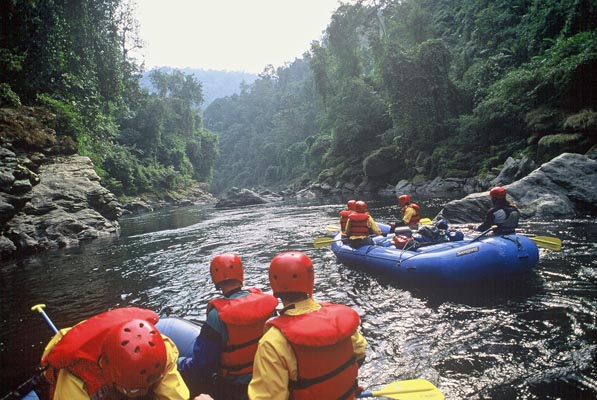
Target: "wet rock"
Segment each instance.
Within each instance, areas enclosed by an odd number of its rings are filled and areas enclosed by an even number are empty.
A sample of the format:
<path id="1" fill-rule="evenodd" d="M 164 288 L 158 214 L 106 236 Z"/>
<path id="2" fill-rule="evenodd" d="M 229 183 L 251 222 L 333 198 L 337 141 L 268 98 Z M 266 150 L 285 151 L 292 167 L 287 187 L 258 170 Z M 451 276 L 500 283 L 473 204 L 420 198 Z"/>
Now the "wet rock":
<path id="1" fill-rule="evenodd" d="M 138 199 L 134 200 L 134 201 L 127 203 L 123 206 L 126 210 L 132 213 L 138 213 L 151 212 L 153 211 L 153 207 L 146 202 L 142 200 Z"/>
<path id="2" fill-rule="evenodd" d="M 14 164 L 12 172 L 23 179 L 12 181 L 9 193 L 2 193 L 0 197 L 0 210 L 2 214 L 0 236 L 0 251 L 5 259 L 8 255 L 29 254 L 54 248 L 78 245 L 82 241 L 90 240 L 99 237 L 117 234 L 119 230 L 118 219 L 123 212 L 115 196 L 101 185 L 99 177 L 95 172 L 91 160 L 87 157 L 73 155 L 53 157 L 34 157 L 44 164 L 27 163 L 39 171 L 33 172 L 24 163 Z M 37 183 L 33 187 L 31 183 L 32 176 Z"/>
<path id="3" fill-rule="evenodd" d="M 520 208 L 522 217 L 529 219 L 571 218 L 587 215 L 597 215 L 597 160 L 590 155 L 585 155 L 573 153 L 564 153 L 544 164 L 525 177 L 506 186 L 509 198 L 515 202 Z M 447 218 L 451 223 L 462 223 L 482 220 L 486 212 L 491 206 L 491 202 L 487 192 L 470 194 L 462 199 L 449 202 L 440 213 L 443 218 Z"/>
<path id="4" fill-rule="evenodd" d="M 228 190 L 222 198 L 218 200 L 215 206 L 216 208 L 231 207 L 238 207 L 250 205 L 270 203 L 283 200 L 283 197 L 270 191 L 266 191 L 259 193 L 249 189 L 240 189 L 233 187 Z"/>
<path id="5" fill-rule="evenodd" d="M 523 178 L 537 168 L 537 166 L 534 161 L 523 155 L 519 161 L 509 156 L 504 164 L 497 177 L 491 180 L 491 186 L 503 186 Z"/>

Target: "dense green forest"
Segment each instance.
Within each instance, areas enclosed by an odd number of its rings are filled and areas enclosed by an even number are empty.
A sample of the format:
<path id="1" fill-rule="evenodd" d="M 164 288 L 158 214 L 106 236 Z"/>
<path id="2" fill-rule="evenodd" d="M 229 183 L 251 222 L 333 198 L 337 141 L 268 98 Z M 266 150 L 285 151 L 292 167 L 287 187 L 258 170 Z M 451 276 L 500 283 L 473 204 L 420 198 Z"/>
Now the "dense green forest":
<path id="1" fill-rule="evenodd" d="M 322 40 L 314 42 L 302 57 L 280 68 L 266 67 L 255 82 L 241 85 L 240 93 L 213 101 L 201 114 L 204 97 L 202 83 L 191 74 L 179 70 L 151 71 L 152 93 L 140 86 L 143 68 L 131 55 L 140 45 L 131 0 L 12 0 L 0 2 L 0 105 L 4 107 L 46 106 L 58 116 L 51 125 L 64 147 L 91 157 L 105 185 L 120 197 L 175 190 L 197 182 L 211 183 L 215 194 L 229 187 L 280 187 L 313 181 L 359 185 L 364 182 L 381 187 L 405 179 L 417 181 L 440 177 L 468 177 L 500 165 L 508 156 L 525 154 L 540 163 L 564 151 L 585 151 L 595 142 L 597 123 L 597 0 L 373 0 L 341 5 L 333 14 Z"/>
<path id="2" fill-rule="evenodd" d="M 501 165 L 508 156 L 526 155 L 540 163 L 565 151 L 586 151 L 595 141 L 597 126 L 597 3 L 593 0 L 380 0 L 340 6 L 335 12 L 321 42 L 314 42 L 303 58 L 281 68 L 264 70 L 259 79 L 239 95 L 216 100 L 204 112 L 205 127 L 220 134 L 221 158 L 217 159 L 213 187 L 216 192 L 232 185 L 241 187 L 304 184 L 308 181 L 360 184 L 364 182 L 380 187 L 405 179 L 417 181 L 441 177 L 469 177 Z"/>
<path id="3" fill-rule="evenodd" d="M 177 71 L 166 72 L 152 71 L 149 77 L 156 92 L 150 93 L 139 86 L 142 68 L 130 54 L 141 45 L 132 1 L 110 0 L 11 0 L 0 2 L 0 103 L 3 107 L 40 106 L 49 108 L 58 117 L 50 124 L 63 148 L 88 156 L 92 159 L 105 186 L 119 196 L 133 196 L 145 193 L 161 193 L 178 190 L 196 182 L 210 182 L 218 147 L 217 135 L 203 128 L 200 107 L 203 101 L 202 85 L 192 75 Z M 37 149 L 34 137 L 26 141 L 32 151 Z M 0 134 L 2 142 L 15 141 Z"/>

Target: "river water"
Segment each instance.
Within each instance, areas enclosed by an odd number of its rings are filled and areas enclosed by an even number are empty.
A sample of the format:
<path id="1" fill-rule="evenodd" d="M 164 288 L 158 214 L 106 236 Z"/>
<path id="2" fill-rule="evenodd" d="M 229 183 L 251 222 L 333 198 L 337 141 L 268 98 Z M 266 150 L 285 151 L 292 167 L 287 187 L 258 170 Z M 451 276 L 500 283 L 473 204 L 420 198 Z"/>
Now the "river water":
<path id="1" fill-rule="evenodd" d="M 329 248 L 313 249 L 314 237 L 330 235 L 324 226 L 338 223 L 337 214 L 344 204 L 339 198 L 309 203 L 288 202 L 235 209 L 216 209 L 212 206 L 193 206 L 122 218 L 120 237 L 94 241 L 77 248 L 50 252 L 1 265 L 0 397 L 29 377 L 52 334 L 39 315 L 29 310 L 33 304 L 45 303 L 47 313 L 58 327 L 65 327 L 112 307 L 134 305 L 159 311 L 168 305 L 175 314 L 197 321 L 204 321 L 207 301 L 218 295 L 209 279 L 209 263 L 212 257 L 223 252 L 237 252 L 244 261 L 246 286 L 254 286 L 270 291 L 266 270 L 273 255 L 286 250 L 303 250 L 314 260 L 316 275 L 315 298 L 345 304 L 357 310 L 362 318 L 362 332 L 369 342 L 366 362 L 360 370 L 360 385 L 370 389 L 377 389 L 395 380 L 423 378 L 433 381 L 449 399 L 597 399 L 597 221 L 593 218 L 522 223 L 522 230 L 530 234 L 557 236 L 563 240 L 563 251 L 557 252 L 541 249 L 539 266 L 530 274 L 510 280 L 459 287 L 411 287 L 339 265 Z M 400 212 L 391 203 L 393 199 L 380 199 L 369 202 L 370 213 L 381 223 Z M 432 217 L 439 211 L 444 199 L 419 201 L 425 216 Z"/>

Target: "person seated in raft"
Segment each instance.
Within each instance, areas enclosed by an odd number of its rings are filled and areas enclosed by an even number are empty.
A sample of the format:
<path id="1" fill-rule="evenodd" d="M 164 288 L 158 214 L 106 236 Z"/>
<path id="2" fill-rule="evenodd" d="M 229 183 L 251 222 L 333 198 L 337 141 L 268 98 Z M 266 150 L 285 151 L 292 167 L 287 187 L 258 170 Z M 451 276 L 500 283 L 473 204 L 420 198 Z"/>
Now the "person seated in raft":
<path id="1" fill-rule="evenodd" d="M 340 214 L 340 224 L 342 235 L 342 237 L 346 237 L 346 225 L 348 220 L 348 216 L 356 211 L 355 206 L 356 208 L 356 200 L 349 200 L 347 203 L 347 208 L 344 210 L 340 211 L 339 216 Z"/>
<path id="2" fill-rule="evenodd" d="M 394 233 L 396 227 L 404 226 L 408 226 L 412 230 L 417 230 L 420 217 L 420 208 L 416 203 L 412 203 L 409 195 L 405 194 L 398 197 L 398 204 L 402 207 L 401 212 L 402 219 L 399 221 L 394 223 L 390 223 L 390 233 Z"/>
<path id="3" fill-rule="evenodd" d="M 358 248 L 365 245 L 373 245 L 375 244 L 370 236 L 371 234 L 382 235 L 381 231 L 377 224 L 367 211 L 367 204 L 363 201 L 357 201 L 355 207 L 355 212 L 349 215 L 346 227 L 346 235 L 349 239 L 349 245 L 354 248 Z"/>
<path id="4" fill-rule="evenodd" d="M 179 370 L 193 396 L 202 393 L 211 394 L 215 399 L 238 400 L 248 400 L 247 387 L 252 377 L 253 361 L 259 340 L 263 334 L 266 321 L 275 315 L 275 308 L 278 304 L 278 299 L 255 288 L 243 288 L 244 278 L 244 269 L 240 258 L 237 254 L 225 253 L 214 257 L 210 264 L 210 273 L 213 284 L 222 292 L 223 297 L 211 300 L 207 308 L 207 319 L 194 343 L 193 357 L 179 359 Z"/>
<path id="5" fill-rule="evenodd" d="M 348 306 L 315 301 L 314 294 L 315 269 L 311 259 L 304 253 L 297 251 L 288 251 L 276 255 L 272 258 L 269 269 L 269 282 L 275 297 L 280 298 L 284 306 L 278 317 L 270 319 L 266 324 L 266 331 L 259 343 L 253 366 L 253 376 L 247 391 L 251 400 L 326 399 L 354 399 L 359 391 L 358 382 L 358 367 L 365 361 L 367 341 L 360 331 L 360 318 L 358 313 Z"/>
<path id="6" fill-rule="evenodd" d="M 77 324 L 73 327 L 60 330 L 47 345 L 42 356 L 41 366 L 49 386 L 48 397 L 55 400 L 126 399 L 138 398 L 160 400 L 189 400 L 189 391 L 177 369 L 178 349 L 172 340 L 161 334 L 155 326 L 159 318 L 157 314 L 150 310 L 133 307 L 115 309 L 101 313 Z"/>
<path id="7" fill-rule="evenodd" d="M 506 188 L 498 186 L 491 189 L 489 193 L 493 207 L 488 210 L 484 222 L 476 227 L 473 225 L 468 225 L 469 228 L 478 231 L 483 232 L 489 229 L 494 225 L 498 227 L 492 230 L 495 235 L 503 235 L 515 233 L 515 230 L 518 226 L 520 216 L 520 212 L 515 204 L 506 198 L 507 195 Z"/>

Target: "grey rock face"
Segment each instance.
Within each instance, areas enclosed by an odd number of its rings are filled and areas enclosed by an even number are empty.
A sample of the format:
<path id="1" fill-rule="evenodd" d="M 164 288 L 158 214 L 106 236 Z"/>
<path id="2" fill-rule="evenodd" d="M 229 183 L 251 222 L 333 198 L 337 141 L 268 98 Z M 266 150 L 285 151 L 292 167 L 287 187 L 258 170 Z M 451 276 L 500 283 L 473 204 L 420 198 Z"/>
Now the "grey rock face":
<path id="1" fill-rule="evenodd" d="M 508 198 L 512 200 L 519 206 L 523 218 L 531 219 L 572 218 L 588 214 L 597 215 L 597 160 L 588 155 L 572 153 L 564 153 L 544 164 L 523 178 L 505 186 L 508 193 Z M 470 194 L 462 199 L 449 202 L 440 213 L 442 217 L 446 218 L 452 223 L 462 223 L 482 220 L 491 204 L 488 192 Z"/>
<path id="2" fill-rule="evenodd" d="M 119 230 L 118 219 L 122 213 L 122 209 L 115 196 L 101 185 L 99 177 L 95 172 L 91 160 L 87 157 L 76 155 L 44 158 L 34 162 L 28 159 L 21 160 L 11 156 L 9 149 L 3 149 L 0 153 L 0 169 L 6 176 L 11 175 L 20 179 L 6 180 L 2 180 L 3 184 L 0 195 L 0 253 L 3 259 L 18 254 L 28 254 L 52 248 L 74 246 L 83 241 L 105 236 L 117 234 Z M 33 172 L 30 168 L 39 168 Z"/>

